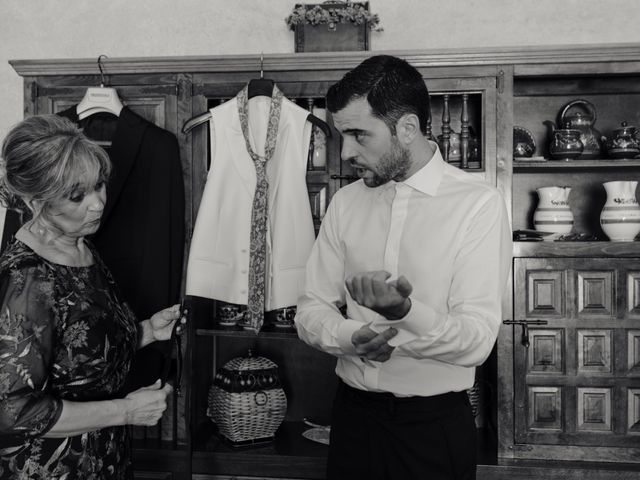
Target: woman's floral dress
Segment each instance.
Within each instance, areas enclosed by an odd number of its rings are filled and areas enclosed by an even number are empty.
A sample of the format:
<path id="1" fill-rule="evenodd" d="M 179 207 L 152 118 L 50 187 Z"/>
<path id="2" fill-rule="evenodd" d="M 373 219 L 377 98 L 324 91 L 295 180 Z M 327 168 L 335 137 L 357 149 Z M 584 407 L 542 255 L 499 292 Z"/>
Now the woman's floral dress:
<path id="1" fill-rule="evenodd" d="M 63 399 L 78 402 L 110 399 L 119 397 L 136 348 L 138 337 L 135 315 L 120 298 L 112 277 L 93 249 L 95 264 L 87 267 L 70 267 L 49 262 L 38 255 L 22 242 L 14 238 L 0 258 L 0 479 L 132 479 L 130 463 L 130 445 L 125 427 L 111 427 L 64 438 L 43 438 L 45 434 L 61 416 Z"/>

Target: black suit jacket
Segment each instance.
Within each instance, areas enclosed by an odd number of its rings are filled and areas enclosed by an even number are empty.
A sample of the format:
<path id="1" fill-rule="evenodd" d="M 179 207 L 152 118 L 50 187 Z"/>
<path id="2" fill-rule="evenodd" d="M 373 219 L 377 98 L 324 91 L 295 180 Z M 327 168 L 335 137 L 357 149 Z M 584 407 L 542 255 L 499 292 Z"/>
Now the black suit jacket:
<path id="1" fill-rule="evenodd" d="M 177 139 L 173 134 L 156 126 L 124 107 L 119 117 L 104 113 L 94 114 L 80 121 L 75 106 L 58 113 L 81 126 L 90 139 L 109 140 L 113 143 L 107 150 L 114 166 L 107 187 L 107 201 L 99 230 L 91 239 L 114 276 L 124 296 L 141 321 L 157 311 L 178 301 L 181 282 L 184 241 L 184 186 Z M 2 237 L 2 250 L 21 225 L 21 220 L 16 213 L 8 210 Z"/>
<path id="2" fill-rule="evenodd" d="M 147 319 L 154 313 L 179 301 L 184 250 L 184 186 L 177 139 L 174 134 L 157 126 L 124 107 L 118 117 L 107 113 L 99 113 L 79 120 L 74 106 L 58 114 L 81 126 L 87 135 L 94 140 L 109 140 L 113 143 L 107 149 L 113 165 L 112 174 L 107 186 L 107 201 L 98 232 L 91 238 L 103 260 L 111 271 L 123 296 L 140 320 Z M 133 365 L 128 390 L 153 383 L 160 375 L 171 347 L 170 342 L 156 342 L 138 353 Z M 3 233 L 2 249 L 20 226 L 21 221 L 16 213 L 8 210 Z"/>
<path id="3" fill-rule="evenodd" d="M 181 283 L 184 246 L 184 186 L 177 139 L 172 133 L 160 128 L 124 107 L 117 118 L 109 114 L 95 114 L 79 122 L 75 106 L 59 113 L 83 127 L 88 136 L 96 138 L 92 133 L 98 130 L 102 132 L 112 130 L 108 127 L 115 122 L 115 128 L 109 153 L 113 166 L 112 175 L 108 183 L 107 201 L 98 232 L 91 239 L 96 246 L 103 260 L 110 269 L 124 296 L 140 320 L 148 318 L 157 311 L 178 301 Z"/>
<path id="4" fill-rule="evenodd" d="M 182 273 L 185 229 L 184 214 L 184 186 L 177 139 L 174 134 L 156 126 L 124 106 L 119 117 L 109 114 L 94 114 L 80 121 L 75 106 L 58 113 L 82 126 L 88 136 L 97 140 L 111 140 L 111 147 L 107 149 L 113 165 L 112 174 L 107 187 L 107 201 L 98 232 L 91 238 L 105 263 L 111 271 L 124 297 L 140 320 L 147 319 L 154 313 L 179 301 Z M 172 346 L 168 341 L 140 350 L 132 368 L 128 390 L 152 383 L 160 376 L 164 359 Z"/>

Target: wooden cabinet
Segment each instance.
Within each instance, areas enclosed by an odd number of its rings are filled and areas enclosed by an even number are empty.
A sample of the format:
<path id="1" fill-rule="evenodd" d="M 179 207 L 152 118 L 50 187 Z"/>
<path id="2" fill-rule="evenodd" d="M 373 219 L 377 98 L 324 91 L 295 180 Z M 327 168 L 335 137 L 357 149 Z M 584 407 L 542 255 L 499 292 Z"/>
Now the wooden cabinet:
<path id="1" fill-rule="evenodd" d="M 514 124 L 532 131 L 540 155 L 548 158 L 548 135 L 544 120 L 554 120 L 564 104 L 579 97 L 588 100 L 597 108 L 597 129 L 606 136 L 623 121 L 640 126 L 640 50 L 636 44 L 627 46 L 453 51 L 394 52 L 419 68 L 432 95 L 430 136 L 446 147 L 448 138 L 452 163 L 497 186 L 509 206 L 513 229 L 531 228 L 539 186 L 566 185 L 573 187 L 569 201 L 575 220 L 574 229 L 600 241 L 515 243 L 512 279 L 504 303 L 504 320 L 495 352 L 479 371 L 480 413 L 477 421 L 481 448 L 478 478 L 512 478 L 531 474 L 551 479 L 577 475 L 581 467 L 563 462 L 581 460 L 585 468 L 595 468 L 589 461 L 620 462 L 620 467 L 597 466 L 603 478 L 615 478 L 621 471 L 631 479 L 640 469 L 629 465 L 640 459 L 640 322 L 640 249 L 635 242 L 605 242 L 598 216 L 604 202 L 603 181 L 638 178 L 640 161 L 599 158 L 590 160 L 521 162 L 512 157 Z M 259 335 L 221 328 L 216 321 L 216 305 L 211 300 L 191 298 L 190 329 L 185 337 L 184 396 L 176 398 L 160 429 L 148 431 L 136 439 L 136 469 L 138 478 L 324 478 L 327 447 L 303 439 L 304 419 L 328 423 L 335 384 L 334 359 L 303 344 L 293 332 L 267 329 Z M 326 89 L 372 52 L 342 52 L 333 54 L 249 55 L 241 56 L 107 59 L 103 62 L 107 83 L 117 89 L 122 101 L 144 117 L 177 134 L 180 145 L 186 196 L 187 250 L 208 172 L 209 130 L 203 124 L 184 134 L 181 130 L 187 120 L 236 95 L 245 84 L 262 73 L 275 82 L 287 97 L 307 109 L 323 108 Z M 217 369 L 231 359 L 246 354 L 249 349 L 278 363 L 289 405 L 285 419 L 273 443 L 241 448 L 231 447 L 220 439 L 206 413 L 208 392 Z M 79 101 L 87 87 L 100 84 L 96 60 L 19 60 L 11 63 L 24 80 L 25 114 L 56 112 Z M 326 166 L 308 165 L 307 184 L 316 230 L 334 192 L 353 179 L 353 172 L 340 158 L 340 139 L 336 131 L 326 143 Z M 465 135 L 467 155 L 461 160 L 452 149 L 453 133 Z M 528 348 L 522 340 L 522 321 L 528 321 Z"/>
<path id="2" fill-rule="evenodd" d="M 198 366 L 192 373 L 191 391 L 192 471 L 195 475 L 217 474 L 224 478 L 260 475 L 270 478 L 324 478 L 327 447 L 302 438 L 306 420 L 328 424 L 336 384 L 335 359 L 308 346 L 299 340 L 294 331 L 288 332 L 267 327 L 258 335 L 237 329 L 220 328 L 216 319 L 214 302 L 201 299 L 192 299 L 194 328 L 190 343 L 191 365 Z M 242 448 L 233 448 L 215 434 L 215 428 L 207 414 L 207 397 L 216 372 L 226 361 L 245 355 L 250 349 L 253 354 L 269 358 L 279 366 L 288 403 L 285 419 L 272 444 Z M 424 66 L 419 67 L 432 94 L 432 117 L 431 134 L 434 139 L 444 131 L 460 133 L 463 126 L 474 133 L 477 151 L 466 159 L 468 169 L 493 184 L 497 182 L 496 164 L 498 117 L 498 70 L 495 66 L 480 68 L 471 73 L 459 68 L 436 68 Z M 337 68 L 329 63 L 318 63 L 309 71 L 291 71 L 297 65 L 294 56 L 289 64 L 280 70 L 270 70 L 264 74 L 274 81 L 287 97 L 305 108 L 323 107 L 327 88 L 341 77 L 349 68 L 358 64 L 361 58 L 350 58 L 350 64 Z M 315 224 L 318 228 L 329 201 L 337 189 L 356 178 L 348 164 L 340 160 L 340 138 L 335 130 L 326 143 L 327 159 L 325 168 L 308 168 L 307 183 Z M 235 95 L 256 72 L 228 72 L 222 73 L 199 73 L 192 76 L 194 113 L 202 112 Z M 195 216 L 206 177 L 208 162 L 208 128 L 198 126 L 191 134 L 194 164 L 193 207 Z M 452 158 L 459 166 L 462 159 Z"/>
<path id="3" fill-rule="evenodd" d="M 501 424 L 499 454 L 502 458 L 625 462 L 638 462 L 638 378 L 635 367 L 638 320 L 635 312 L 637 271 L 640 266 L 640 249 L 635 242 L 610 242 L 600 226 L 600 213 L 606 200 L 603 182 L 617 180 L 639 180 L 640 159 L 610 159 L 603 143 L 599 155 L 588 159 L 552 160 L 548 147 L 553 137 L 548 121 L 560 125 L 559 113 L 572 101 L 580 99 L 590 103 L 595 110 L 593 132 L 598 141 L 607 136 L 624 121 L 635 125 L 640 117 L 639 58 L 628 58 L 626 49 L 620 49 L 604 62 L 585 59 L 571 63 L 545 62 L 515 65 L 513 79 L 513 123 L 530 131 L 537 146 L 536 156 L 544 157 L 539 161 L 513 160 L 512 189 L 513 230 L 533 228 L 533 214 L 538 204 L 537 187 L 570 186 L 569 205 L 574 217 L 573 234 L 582 234 L 583 241 L 548 241 L 537 243 L 515 243 L 513 275 L 513 317 L 503 331 L 499 341 L 500 361 L 499 366 L 504 398 L 513 398 L 512 407 L 500 413 Z M 593 49 L 589 56 L 596 58 L 603 52 Z"/>
<path id="4" fill-rule="evenodd" d="M 145 479 L 171 479 L 178 480 L 190 478 L 188 467 L 186 409 L 186 396 L 174 393 L 169 399 L 166 413 L 157 426 L 148 428 L 140 427 L 132 427 L 131 432 L 134 439 L 135 451 L 136 478 Z M 107 77 L 109 84 L 115 88 L 121 101 L 139 115 L 174 134 L 178 134 L 178 103 L 182 78 L 178 73 L 172 75 L 116 75 Z M 85 94 L 87 87 L 94 87 L 100 84 L 100 77 L 89 69 L 87 74 L 71 75 L 62 74 L 48 75 L 25 76 L 25 115 L 57 113 L 79 103 Z M 184 145 L 181 145 L 181 158 L 185 172 L 189 171 Z M 162 461 L 158 461 L 158 451 L 162 452 Z"/>
<path id="5" fill-rule="evenodd" d="M 638 379 L 640 330 L 638 323 L 638 291 L 640 275 L 640 258 L 603 258 L 579 257 L 575 258 L 516 258 L 514 266 L 514 291 L 520 293 L 514 300 L 515 316 L 518 320 L 540 322 L 528 328 L 528 347 L 517 341 L 514 347 L 514 377 L 522 380 L 514 383 L 514 406 L 527 414 L 515 417 L 515 443 L 529 447 L 530 455 L 556 459 L 576 459 L 632 461 L 640 444 L 638 434 Z"/>

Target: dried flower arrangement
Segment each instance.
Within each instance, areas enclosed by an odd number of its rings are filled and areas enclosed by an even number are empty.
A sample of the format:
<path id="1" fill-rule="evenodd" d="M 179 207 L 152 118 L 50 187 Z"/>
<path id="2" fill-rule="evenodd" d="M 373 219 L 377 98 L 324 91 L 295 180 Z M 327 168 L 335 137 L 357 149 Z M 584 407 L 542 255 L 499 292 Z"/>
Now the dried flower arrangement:
<path id="1" fill-rule="evenodd" d="M 367 24 L 371 30 L 379 32 L 383 30 L 380 24 L 379 15 L 370 13 L 367 4 L 358 2 L 326 2 L 322 5 L 318 4 L 314 5 L 297 4 L 291 14 L 284 20 L 291 30 L 295 30 L 297 25 L 301 25 L 305 24 L 314 25 L 327 24 L 330 29 L 337 24 L 344 23 L 353 23 L 357 25 Z"/>

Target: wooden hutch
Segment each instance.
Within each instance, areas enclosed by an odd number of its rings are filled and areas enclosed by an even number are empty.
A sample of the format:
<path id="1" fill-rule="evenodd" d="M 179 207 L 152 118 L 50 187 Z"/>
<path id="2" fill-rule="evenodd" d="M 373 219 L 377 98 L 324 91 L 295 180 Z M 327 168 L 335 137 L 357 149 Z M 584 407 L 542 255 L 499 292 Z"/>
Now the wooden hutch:
<path id="1" fill-rule="evenodd" d="M 515 242 L 512 277 L 504 303 L 504 321 L 495 350 L 478 374 L 480 461 L 477 478 L 640 478 L 640 243 L 600 241 Z M 579 97 L 592 103 L 598 111 L 597 129 L 606 136 L 623 121 L 640 125 L 640 45 L 384 52 L 405 58 L 421 71 L 432 95 L 433 135 L 462 130 L 477 143 L 474 157 L 460 165 L 497 186 L 509 206 L 513 230 L 531 228 L 538 186 L 571 185 L 571 204 L 577 232 L 604 239 L 598 220 L 605 198 L 602 181 L 639 178 L 640 159 L 614 160 L 604 156 L 591 160 L 521 162 L 513 158 L 513 126 L 528 128 L 537 143 L 536 155 L 548 158 L 549 137 L 543 121 L 555 119 L 562 106 Z M 214 303 L 194 299 L 184 361 L 185 397 L 175 397 L 161 427 L 135 433 L 137 479 L 323 478 L 326 447 L 301 438 L 305 418 L 327 421 L 334 387 L 333 359 L 304 345 L 293 332 L 266 331 L 258 335 L 216 327 Z M 287 97 L 308 108 L 323 108 L 326 89 L 365 58 L 378 52 L 344 52 L 202 57 L 109 58 L 102 61 L 107 84 L 116 88 L 123 102 L 143 116 L 178 135 L 186 190 L 186 231 L 191 233 L 207 174 L 208 128 L 202 125 L 185 134 L 180 130 L 186 121 L 236 94 L 246 82 L 261 75 L 274 80 Z M 208 391 L 216 369 L 231 358 L 243 355 L 249 349 L 278 363 L 289 403 L 286 418 L 273 444 L 233 449 L 219 440 L 206 413 Z M 96 59 L 59 59 L 55 60 L 15 60 L 10 63 L 24 79 L 24 115 L 56 112 L 80 101 L 87 87 L 101 84 Z M 339 159 L 339 135 L 328 138 L 326 167 L 309 166 L 307 181 L 314 218 L 317 226 L 333 193 L 352 179 L 352 172 Z M 530 340 L 527 348 L 522 340 L 525 330 Z"/>

